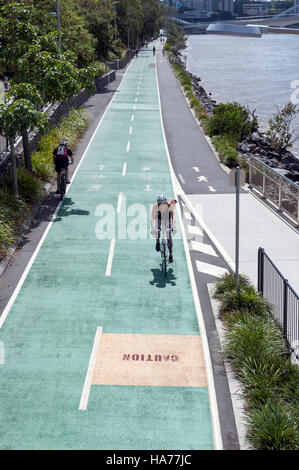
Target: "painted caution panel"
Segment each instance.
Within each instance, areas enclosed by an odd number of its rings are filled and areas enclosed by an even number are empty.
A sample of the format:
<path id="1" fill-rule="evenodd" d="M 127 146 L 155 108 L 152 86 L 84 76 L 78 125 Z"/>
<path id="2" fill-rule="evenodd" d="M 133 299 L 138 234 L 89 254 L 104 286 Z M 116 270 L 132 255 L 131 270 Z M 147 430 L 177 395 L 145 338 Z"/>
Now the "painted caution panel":
<path id="1" fill-rule="evenodd" d="M 92 384 L 97 385 L 129 385 L 152 386 L 169 386 L 206 387 L 207 383 L 202 346 L 200 336 L 186 335 L 172 335 L 116 334 L 104 333 L 101 337 L 93 373 Z"/>

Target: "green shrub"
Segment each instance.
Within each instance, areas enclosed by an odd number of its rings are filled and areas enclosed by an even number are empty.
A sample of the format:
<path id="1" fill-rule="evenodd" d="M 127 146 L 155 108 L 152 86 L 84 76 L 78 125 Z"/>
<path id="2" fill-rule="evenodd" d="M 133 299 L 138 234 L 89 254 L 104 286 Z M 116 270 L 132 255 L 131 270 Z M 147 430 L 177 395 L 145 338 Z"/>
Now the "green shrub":
<path id="1" fill-rule="evenodd" d="M 24 202 L 20 197 L 16 196 L 11 192 L 7 186 L 3 185 L 0 189 L 0 221 L 7 223 L 12 223 L 19 218 L 22 211 L 24 211 L 26 206 Z"/>
<path id="2" fill-rule="evenodd" d="M 268 401 L 263 407 L 251 410 L 247 417 L 247 421 L 249 428 L 249 433 L 248 435 L 250 443 L 258 450 L 298 450 L 299 446 L 299 437 L 297 423 L 288 406 L 279 402 Z"/>
<path id="3" fill-rule="evenodd" d="M 242 318 L 235 322 L 232 328 L 227 332 L 225 352 L 228 358 L 233 361 L 234 369 L 242 376 L 242 371 L 245 365 L 249 366 L 253 364 L 268 364 L 269 367 L 272 364 L 281 364 L 281 358 L 287 358 L 288 351 L 280 328 L 269 315 L 257 316 L 248 313 L 243 315 Z"/>
<path id="4" fill-rule="evenodd" d="M 78 137 L 80 137 L 87 127 L 89 120 L 88 112 L 82 108 L 77 109 L 73 108 L 67 116 L 61 120 L 59 126 L 55 127 L 46 135 L 41 138 L 38 147 L 37 151 L 32 154 L 32 162 L 34 174 L 45 180 L 46 180 L 54 176 L 53 153 L 54 148 L 58 145 L 60 140 L 65 140 L 68 142 L 68 146 L 73 149 L 76 147 Z"/>
<path id="5" fill-rule="evenodd" d="M 235 102 L 226 104 L 222 103 L 218 104 L 213 112 L 213 116 L 209 119 L 207 131 L 210 136 L 219 135 L 224 135 L 238 142 L 243 140 L 259 128 L 258 126 L 256 118 L 251 116 L 249 110 L 245 107 Z"/>
<path id="6" fill-rule="evenodd" d="M 34 202 L 39 200 L 43 198 L 44 193 L 44 189 L 39 179 L 27 171 L 27 170 L 23 168 L 18 170 L 18 183 L 19 193 L 22 199 L 27 202 Z"/>
<path id="7" fill-rule="evenodd" d="M 235 289 L 235 275 L 230 273 L 225 273 L 217 282 L 214 290 L 214 294 L 213 295 L 215 299 L 220 300 L 226 292 L 226 291 Z M 251 286 L 251 284 L 248 277 L 240 273 L 239 278 L 239 284 L 240 288 L 246 288 L 250 286 Z"/>
<path id="8" fill-rule="evenodd" d="M 189 103 L 191 108 L 199 107 L 200 105 L 199 100 L 194 97 L 190 99 Z"/>
<path id="9" fill-rule="evenodd" d="M 219 310 L 221 315 L 227 314 L 231 314 L 233 312 L 240 311 L 246 313 L 252 313 L 256 315 L 263 315 L 268 313 L 271 311 L 270 307 L 259 292 L 257 292 L 253 286 L 247 286 L 244 288 L 240 287 L 239 292 L 235 290 L 227 290 L 223 295 L 221 299 Z"/>
<path id="10" fill-rule="evenodd" d="M 249 356 L 240 368 L 239 373 L 244 389 L 245 394 L 250 403 L 255 404 L 255 403 L 264 404 L 270 399 L 274 400 L 279 395 L 280 387 L 280 382 L 284 373 L 284 361 L 279 359 L 278 357 L 272 358 L 263 358 L 262 360 L 258 360 Z"/>
<path id="11" fill-rule="evenodd" d="M 10 224 L 5 222 L 0 219 L 0 260 L 4 258 L 8 249 L 15 241 L 15 237 L 13 233 L 13 227 L 9 225 Z"/>

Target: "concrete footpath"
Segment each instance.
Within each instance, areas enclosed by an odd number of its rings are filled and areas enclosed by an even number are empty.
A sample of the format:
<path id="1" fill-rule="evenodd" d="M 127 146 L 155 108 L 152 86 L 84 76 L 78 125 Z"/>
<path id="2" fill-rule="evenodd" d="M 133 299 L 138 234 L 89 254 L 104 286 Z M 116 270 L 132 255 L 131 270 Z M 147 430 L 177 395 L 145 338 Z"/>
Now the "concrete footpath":
<path id="1" fill-rule="evenodd" d="M 199 221 L 204 221 L 209 230 L 222 247 L 222 252 L 230 266 L 234 267 L 235 257 L 235 189 L 229 185 L 229 176 L 217 159 L 214 152 L 200 128 L 191 111 L 178 81 L 174 75 L 166 58 L 158 50 L 157 63 L 164 126 L 172 163 L 180 185 L 194 209 L 193 214 L 197 213 Z M 256 286 L 257 282 L 257 260 L 258 248 L 262 247 L 281 271 L 295 290 L 299 293 L 299 239 L 298 232 L 281 219 L 278 214 L 249 191 L 243 189 L 240 200 L 240 270 L 247 275 Z"/>

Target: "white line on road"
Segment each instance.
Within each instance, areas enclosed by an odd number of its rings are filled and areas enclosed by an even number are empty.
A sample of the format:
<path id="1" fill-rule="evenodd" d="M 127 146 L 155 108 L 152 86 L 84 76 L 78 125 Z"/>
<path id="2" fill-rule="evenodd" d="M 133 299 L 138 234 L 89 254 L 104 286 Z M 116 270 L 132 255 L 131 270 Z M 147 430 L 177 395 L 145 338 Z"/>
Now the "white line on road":
<path id="1" fill-rule="evenodd" d="M 112 239 L 110 244 L 110 248 L 109 253 L 107 264 L 105 276 L 110 276 L 111 274 L 112 264 L 114 252 L 115 246 L 115 239 Z"/>
<path id="2" fill-rule="evenodd" d="M 117 213 L 119 214 L 121 210 L 122 201 L 123 197 L 123 193 L 121 193 L 123 192 L 119 193 L 118 200 L 117 209 Z"/>
<path id="3" fill-rule="evenodd" d="M 183 216 L 185 218 L 189 220 L 192 220 L 192 217 L 190 213 L 186 211 L 184 211 Z"/>
<path id="4" fill-rule="evenodd" d="M 200 172 L 199 167 L 192 167 L 192 170 L 193 168 L 196 172 Z"/>
<path id="5" fill-rule="evenodd" d="M 188 225 L 188 229 L 189 233 L 196 235 L 204 236 L 203 235 L 203 233 L 199 226 Z"/>
<path id="6" fill-rule="evenodd" d="M 128 141 L 126 149 L 127 152 L 131 151 L 130 150 L 130 141 Z"/>
<path id="7" fill-rule="evenodd" d="M 134 105 L 133 109 L 135 112 L 136 108 L 136 105 Z"/>
<path id="8" fill-rule="evenodd" d="M 196 241 L 191 241 L 191 246 L 192 250 L 198 251 L 209 255 L 216 256 L 217 258 L 217 255 L 215 251 L 211 245 Z"/>
<path id="9" fill-rule="evenodd" d="M 133 128 L 134 127 L 130 126 L 129 133 L 131 136 L 132 132 Z"/>
<path id="10" fill-rule="evenodd" d="M 124 162 L 123 166 L 122 175 L 123 176 L 127 175 L 126 174 L 127 164 L 127 162 Z"/>
<path id="11" fill-rule="evenodd" d="M 178 175 L 182 183 L 185 184 L 185 181 L 181 174 Z"/>
<path id="12" fill-rule="evenodd" d="M 132 114 L 131 119 L 132 123 L 134 120 L 134 114 Z"/>
<path id="13" fill-rule="evenodd" d="M 229 272 L 228 271 L 228 270 L 224 268 L 223 268 L 199 261 L 196 261 L 197 268 L 199 272 L 203 272 L 203 273 L 217 277 L 220 277 Z"/>
<path id="14" fill-rule="evenodd" d="M 97 353 L 99 345 L 102 332 L 102 327 L 98 327 L 96 331 L 96 333 L 91 354 L 87 372 L 84 384 L 80 402 L 79 406 L 79 410 L 87 410 L 87 408 L 89 397 L 93 372 L 96 360 Z"/>
<path id="15" fill-rule="evenodd" d="M 213 186 L 208 186 L 208 190 L 211 192 L 216 192 L 216 189 L 213 188 Z"/>
<path id="16" fill-rule="evenodd" d="M 146 185 L 146 189 L 144 190 L 149 191 L 150 191 L 150 185 Z"/>
<path id="17" fill-rule="evenodd" d="M 135 98 L 135 102 L 139 101 L 138 100 L 138 98 Z"/>

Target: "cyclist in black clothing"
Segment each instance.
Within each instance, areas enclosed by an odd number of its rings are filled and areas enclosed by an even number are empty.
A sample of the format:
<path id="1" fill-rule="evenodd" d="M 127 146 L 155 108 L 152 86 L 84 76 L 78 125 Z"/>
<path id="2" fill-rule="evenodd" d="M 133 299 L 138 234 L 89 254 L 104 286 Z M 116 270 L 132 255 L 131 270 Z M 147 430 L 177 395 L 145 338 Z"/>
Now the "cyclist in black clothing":
<path id="1" fill-rule="evenodd" d="M 73 158 L 73 154 L 71 150 L 68 147 L 67 149 L 67 145 L 66 141 L 61 141 L 58 147 L 55 148 L 53 152 L 53 162 L 55 165 L 55 170 L 57 173 L 57 189 L 56 194 L 59 194 L 59 181 L 62 168 L 66 168 L 66 183 L 70 185 L 68 168 L 69 164 L 69 160 L 70 158 L 72 163 L 74 162 Z"/>
<path id="2" fill-rule="evenodd" d="M 153 50 L 153 55 L 155 55 L 156 50 L 154 45 Z"/>

